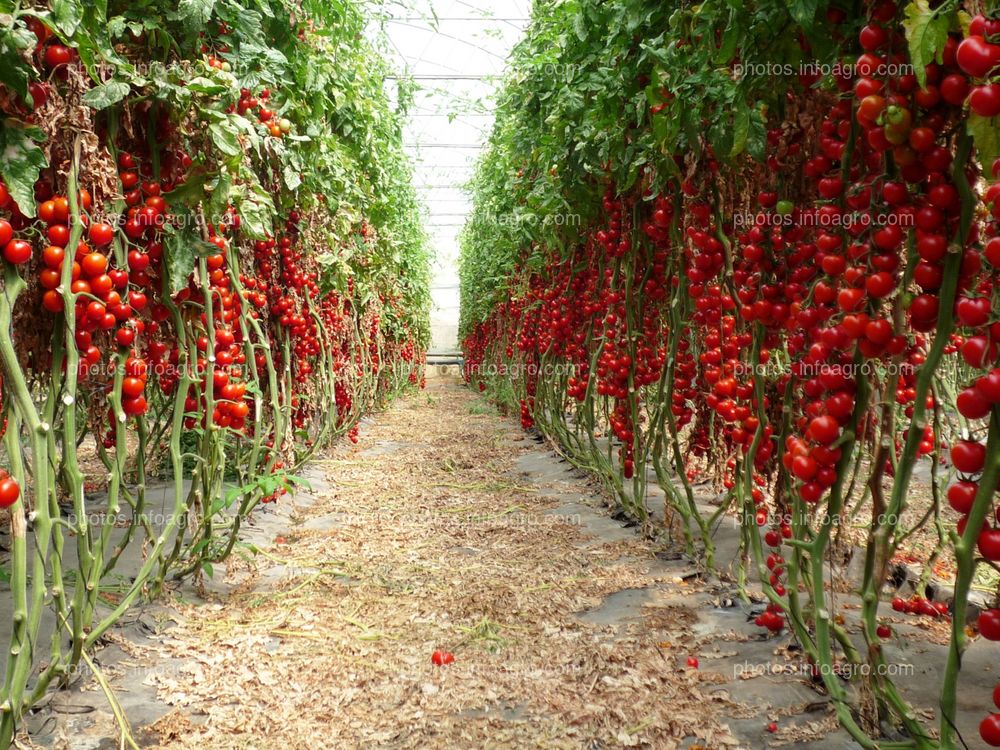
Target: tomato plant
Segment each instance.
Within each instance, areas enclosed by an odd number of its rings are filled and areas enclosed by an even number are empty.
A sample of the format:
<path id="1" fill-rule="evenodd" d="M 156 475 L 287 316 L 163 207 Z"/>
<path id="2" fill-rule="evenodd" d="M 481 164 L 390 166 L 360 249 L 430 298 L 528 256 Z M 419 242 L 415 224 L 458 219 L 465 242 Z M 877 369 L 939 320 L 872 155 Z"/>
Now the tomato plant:
<path id="1" fill-rule="evenodd" d="M 154 0 L 89 4 L 71 0 L 25 4 L 0 1 L 0 236 L 4 291 L 0 305 L 0 364 L 6 474 L 0 475 L 0 502 L 12 520 L 11 584 L 15 622 L 1 695 L 0 746 L 7 747 L 22 717 L 53 685 L 66 684 L 80 660 L 138 597 L 156 595 L 170 579 L 207 574 L 237 546 L 242 524 L 259 503 L 275 502 L 294 488 L 296 467 L 339 436 L 357 440 L 357 422 L 365 411 L 422 380 L 421 363 L 428 336 L 428 252 L 400 127 L 408 102 L 404 85 L 392 102 L 384 84 L 389 68 L 367 35 L 360 6 L 309 2 L 293 11 L 276 0 L 248 4 L 230 0 L 179 6 Z M 129 544 L 142 548 L 141 563 L 113 609 L 99 608 L 98 593 Z M 106 476 L 106 506 L 95 507 L 78 452 L 94 449 Z M 147 486 L 167 481 L 163 519 L 147 503 Z M 36 641 L 45 608 L 61 623 L 44 646 Z M 72 533 L 78 568 L 65 569 L 58 553 Z M 130 518 L 122 539 L 111 535 L 120 518 Z"/>

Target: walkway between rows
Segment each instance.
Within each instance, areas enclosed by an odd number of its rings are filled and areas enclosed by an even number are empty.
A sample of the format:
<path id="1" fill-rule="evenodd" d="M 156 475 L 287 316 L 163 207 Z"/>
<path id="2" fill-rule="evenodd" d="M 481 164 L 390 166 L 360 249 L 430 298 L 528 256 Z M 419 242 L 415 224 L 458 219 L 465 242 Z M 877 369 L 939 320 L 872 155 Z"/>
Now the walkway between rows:
<path id="1" fill-rule="evenodd" d="M 738 609 L 719 608 L 724 591 L 698 582 L 691 566 L 611 519 L 592 486 L 472 392 L 450 381 L 431 381 L 428 390 L 409 396 L 366 422 L 358 445 L 340 445 L 307 471 L 313 490 L 257 516 L 250 537 L 263 553 L 235 558 L 199 591 L 187 590 L 139 615 L 145 635 L 115 640 L 120 658 L 104 660 L 140 746 L 179 749 L 518 748 L 756 748 L 789 744 L 844 748 L 843 738 L 824 737 L 833 725 L 821 699 L 798 679 L 762 680 L 750 691 L 733 664 L 774 660 L 774 643 L 758 643 L 759 632 Z M 107 708 L 77 720 L 63 747 L 85 747 L 86 738 L 116 735 Z M 771 735 L 764 727 L 784 715 L 796 715 Z M 689 656 L 700 659 L 700 669 L 688 667 Z"/>

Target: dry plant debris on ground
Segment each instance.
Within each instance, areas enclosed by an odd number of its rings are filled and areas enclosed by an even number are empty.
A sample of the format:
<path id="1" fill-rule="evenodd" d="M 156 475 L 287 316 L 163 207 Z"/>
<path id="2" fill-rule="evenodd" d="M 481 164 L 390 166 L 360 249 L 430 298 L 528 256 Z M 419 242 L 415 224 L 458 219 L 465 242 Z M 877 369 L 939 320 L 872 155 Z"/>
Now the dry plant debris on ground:
<path id="1" fill-rule="evenodd" d="M 692 632 L 693 615 L 683 608 L 663 608 L 618 631 L 581 621 L 574 613 L 599 606 L 606 594 L 655 582 L 646 565 L 654 551 L 643 542 L 588 543 L 586 531 L 541 513 L 557 503 L 520 484 L 514 462 L 525 446 L 512 424 L 472 408 L 476 395 L 446 383 L 407 398 L 377 417 L 358 446 L 342 445 L 324 459 L 331 487 L 255 563 L 258 569 L 233 593 L 210 602 L 174 604 L 179 622 L 148 659 L 177 666 L 174 670 L 151 669 L 149 679 L 173 711 L 143 732 L 150 746 L 175 749 L 300 748 L 674 748 L 682 743 L 721 750 L 740 746 L 726 726 L 726 717 L 746 716 L 746 708 L 731 703 L 718 675 L 685 668 L 686 657 L 708 639 Z M 430 663 L 435 648 L 455 652 L 456 662 L 441 668 Z M 287 566 L 280 575 L 267 574 L 280 560 Z"/>

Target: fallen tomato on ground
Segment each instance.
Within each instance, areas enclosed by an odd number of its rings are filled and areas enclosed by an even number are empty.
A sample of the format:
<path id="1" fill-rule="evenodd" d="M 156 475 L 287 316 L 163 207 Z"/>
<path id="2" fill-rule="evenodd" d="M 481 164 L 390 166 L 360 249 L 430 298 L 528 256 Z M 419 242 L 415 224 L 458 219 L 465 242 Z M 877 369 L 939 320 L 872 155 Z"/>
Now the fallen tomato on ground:
<path id="1" fill-rule="evenodd" d="M 453 653 L 447 651 L 435 650 L 432 654 L 431 659 L 432 663 L 437 666 L 441 666 L 453 663 L 455 661 L 455 657 Z"/>

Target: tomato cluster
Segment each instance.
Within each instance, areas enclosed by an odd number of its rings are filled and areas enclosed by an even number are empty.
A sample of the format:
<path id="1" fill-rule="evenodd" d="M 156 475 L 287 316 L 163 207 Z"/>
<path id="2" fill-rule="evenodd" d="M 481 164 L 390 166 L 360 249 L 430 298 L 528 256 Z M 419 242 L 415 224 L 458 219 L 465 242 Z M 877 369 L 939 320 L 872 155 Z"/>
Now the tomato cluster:
<path id="1" fill-rule="evenodd" d="M 924 597 L 915 595 L 908 599 L 904 599 L 897 597 L 892 599 L 891 604 L 891 608 L 896 612 L 914 615 L 920 615 L 934 618 L 947 617 L 948 613 L 948 605 L 944 602 L 934 602 Z"/>
<path id="2" fill-rule="evenodd" d="M 248 88 L 242 88 L 238 103 L 230 108 L 230 111 L 235 111 L 244 116 L 249 112 L 254 112 L 258 120 L 267 130 L 272 137 L 280 139 L 291 132 L 293 125 L 289 119 L 277 116 L 273 110 L 269 108 L 271 93 L 270 89 L 262 88 L 256 96 Z"/>
<path id="3" fill-rule="evenodd" d="M 280 347 L 271 347 L 270 366 L 290 369 L 292 390 L 277 396 L 290 406 L 293 428 L 308 431 L 323 414 L 323 395 L 316 377 L 329 366 L 334 379 L 332 395 L 338 421 L 351 440 L 357 441 L 355 394 L 368 368 L 382 369 L 382 358 L 409 363 L 409 381 L 420 385 L 418 353 L 412 334 L 400 342 L 382 341 L 380 313 L 368 311 L 364 320 L 368 359 L 357 350 L 351 318 L 355 315 L 351 296 L 320 292 L 317 262 L 300 247 L 300 214 L 290 212 L 281 235 L 253 243 L 253 263 L 237 276 L 230 267 L 230 257 L 240 239 L 240 216 L 230 207 L 220 221 L 200 227 L 213 250 L 195 263 L 183 286 L 168 297 L 161 295 L 168 272 L 164 234 L 179 228 L 181 219 L 173 213 L 165 195 L 185 182 L 193 161 L 180 149 L 169 150 L 160 157 L 160 178 L 154 176 L 151 157 L 139 147 L 117 154 L 118 177 L 125 214 L 109 214 L 81 187 L 75 213 L 66 194 L 56 193 L 50 174 L 35 184 L 37 220 L 25 218 L 0 182 L 0 209 L 9 215 L 0 219 L 0 245 L 6 263 L 37 274 L 38 304 L 55 319 L 66 318 L 66 301 L 72 300 L 73 340 L 78 356 L 77 380 L 91 403 L 107 406 L 91 415 L 106 450 L 116 446 L 117 408 L 127 419 L 145 416 L 153 400 L 173 398 L 187 366 L 190 383 L 183 399 L 185 429 L 213 425 L 250 438 L 262 424 L 248 421 L 251 414 L 262 414 L 262 402 L 248 387 L 248 352 L 254 350 L 251 365 L 259 382 L 267 382 L 268 357 L 262 348 L 248 345 L 246 320 L 256 320 L 266 335 L 290 340 L 288 363 Z M 14 503 L 20 494 L 15 480 L 5 475 L 0 482 L 0 502 Z M 72 256 L 67 252 L 76 226 L 80 227 Z M 382 297 L 381 302 L 395 310 L 400 299 Z M 276 450 L 274 433 L 265 436 L 268 448 Z M 288 488 L 280 488 L 263 500 L 272 501 Z"/>

